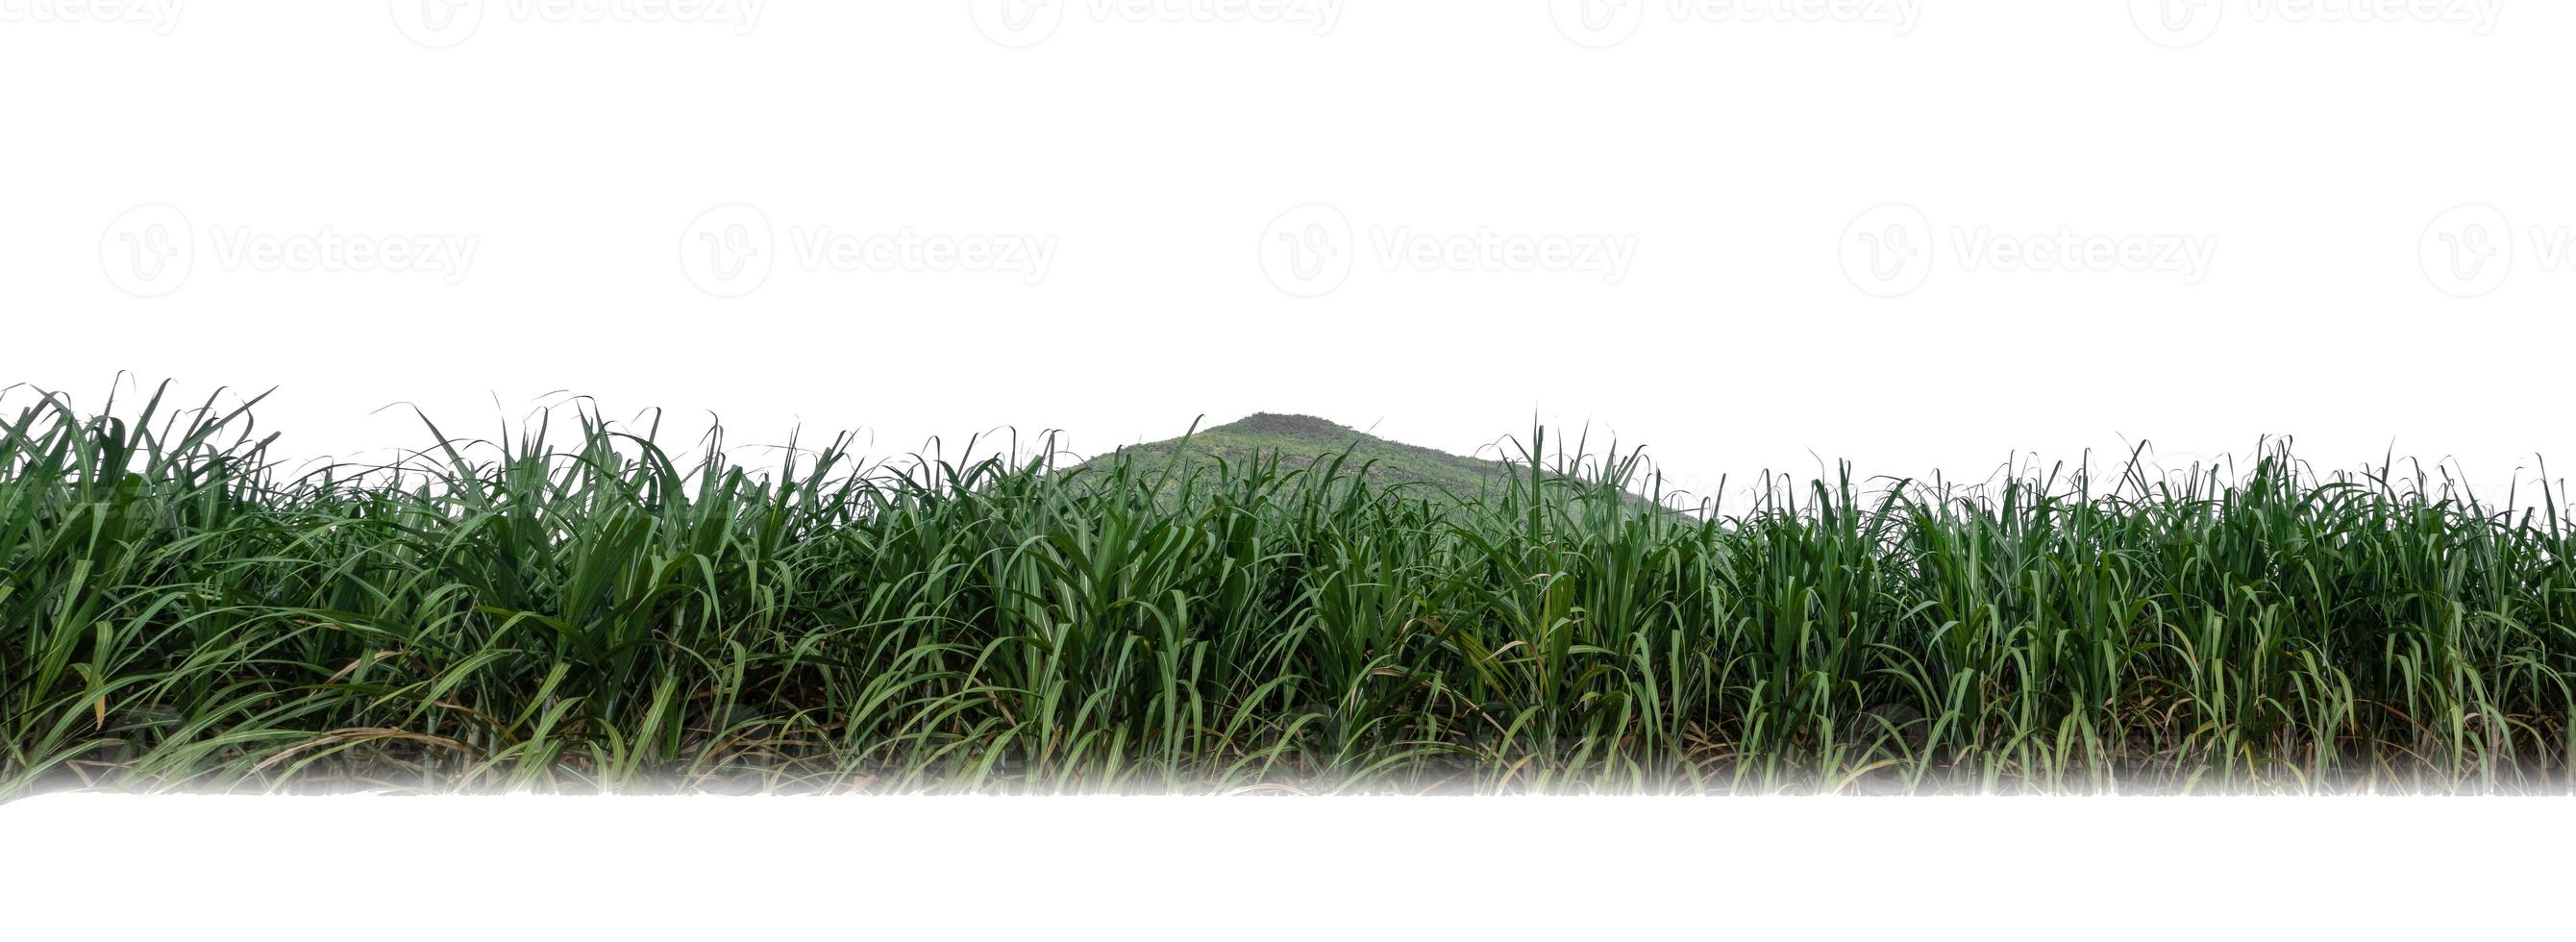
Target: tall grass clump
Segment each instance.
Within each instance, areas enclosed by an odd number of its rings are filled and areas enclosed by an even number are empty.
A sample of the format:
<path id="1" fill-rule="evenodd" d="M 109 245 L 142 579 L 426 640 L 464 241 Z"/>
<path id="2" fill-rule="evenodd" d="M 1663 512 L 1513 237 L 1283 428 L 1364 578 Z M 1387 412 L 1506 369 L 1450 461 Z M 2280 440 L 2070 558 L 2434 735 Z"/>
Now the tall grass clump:
<path id="1" fill-rule="evenodd" d="M 1239 792 L 2565 792 L 2576 721 L 2576 575 L 2561 484 L 2493 505 L 2422 469 L 2322 474 L 2273 444 L 2238 469 L 2012 470 L 1980 485 L 1771 478 L 1730 506 L 1668 510 L 1635 451 L 1550 448 L 1539 434 L 1478 494 L 1378 482 L 1345 460 L 1197 463 L 1123 455 L 1071 466 L 1046 441 L 866 463 L 843 438 L 746 466 L 713 433 L 681 454 L 578 403 L 495 441 L 464 441 L 425 423 L 424 448 L 383 466 L 290 467 L 253 428 L 251 406 L 177 408 L 162 395 L 86 413 L 63 395 L 18 389 L 0 435 L 0 797 L 82 786 L 133 790 Z"/>

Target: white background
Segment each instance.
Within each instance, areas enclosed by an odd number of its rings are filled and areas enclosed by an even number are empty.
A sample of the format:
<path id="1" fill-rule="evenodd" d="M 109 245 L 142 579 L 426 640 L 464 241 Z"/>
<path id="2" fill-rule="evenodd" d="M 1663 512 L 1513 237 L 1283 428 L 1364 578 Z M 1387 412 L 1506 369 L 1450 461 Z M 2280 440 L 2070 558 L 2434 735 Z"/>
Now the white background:
<path id="1" fill-rule="evenodd" d="M 2564 937 L 2568 847 L 2576 832 L 2561 799 L 924 799 L 142 798 L 58 794 L 1 807 L 0 895 L 23 937 L 139 939 L 1064 939 L 1285 940 L 1966 939 L 2487 939 Z"/>
<path id="2" fill-rule="evenodd" d="M 650 4 L 469 3 L 439 32 L 415 0 L 194 4 L 134 13 L 67 0 L 0 0 L 0 376 L 99 402 L 118 370 L 184 390 L 282 387 L 261 413 L 293 456 L 352 455 L 426 440 L 397 402 L 417 403 L 455 430 L 489 431 L 560 389 L 730 424 L 737 443 L 863 427 L 880 455 L 990 428 L 1061 429 L 1086 453 L 1256 411 L 1309 412 L 1415 443 L 1468 452 L 1540 420 L 1643 441 L 1684 482 L 1850 457 L 1864 473 L 1981 475 L 2019 449 L 2061 459 L 2151 439 L 2170 455 L 2246 450 L 2262 434 L 2293 434 L 2318 462 L 2454 457 L 2487 481 L 2576 446 L 2561 412 L 2576 270 L 2562 253 L 2576 216 L 2565 141 L 2576 9 L 2562 3 L 1940 2 L 1884 6 L 1352 1 L 1321 27 L 1210 1 L 1123 18 L 1089 0 L 1059 0 L 1015 33 L 997 4 L 766 2 L 748 24 Z M 28 887 L 75 925 L 127 915 L 145 886 L 274 927 L 317 913 L 368 913 L 353 930 L 506 936 L 515 918 L 566 928 L 766 931 L 785 905 L 802 927 L 991 925 L 1014 896 L 1187 935 L 1354 927 L 1321 916 L 1349 900 L 1395 931 L 1794 927 L 1806 936 L 1943 926 L 2088 936 L 2270 927 L 2327 933 L 2476 929 L 2538 898 L 2537 830 L 2567 826 L 2560 803 L 2200 803 L 1414 804 L 1280 825 L 1281 804 L 1192 805 L 1200 819 L 1086 803 L 801 810 L 764 824 L 733 813 L 675 829 L 669 805 L 489 815 L 470 806 L 417 803 L 291 826 L 250 813 L 46 802 L 5 808 L 14 834 L 43 821 L 83 854 Z M 807 268 L 794 243 L 820 232 L 969 242 L 1026 235 L 1055 247 L 1045 273 Z M 1376 245 L 1393 232 L 1633 244 L 1624 272 L 1388 267 Z M 2107 245 L 2214 244 L 2207 270 L 2007 271 L 1985 249 L 2063 231 Z M 389 270 L 339 254 L 268 264 L 236 248 L 317 244 L 322 234 L 474 245 L 463 269 Z M 1318 219 L 1347 274 L 1300 281 L 1279 256 Z M 760 252 L 765 278 L 718 278 L 705 234 Z M 122 842 L 156 832 L 193 844 L 136 855 Z M 357 822 L 427 829 L 388 845 Z M 1872 257 L 1894 226 L 1914 253 Z M 714 860 L 735 885 L 688 883 Z M 2493 891 L 2450 913 L 2428 901 Z"/>
<path id="3" fill-rule="evenodd" d="M 1000 427 L 1062 430 L 1086 454 L 1260 411 L 1309 412 L 1403 440 L 1466 453 L 1542 422 L 1640 443 L 1688 483 L 1849 457 L 1867 474 L 1982 476 L 2017 452 L 2069 459 L 2152 440 L 2164 454 L 2245 453 L 2261 435 L 2292 434 L 2318 463 L 2455 458 L 2486 481 L 2576 447 L 2576 426 L 2554 420 L 2576 271 L 2563 253 L 2576 220 L 2564 145 L 2576 8 L 2492 0 L 1997 2 L 1730 0 L 1677 12 L 1666 0 L 1371 2 L 1281 8 L 1166 0 L 1134 22 L 1096 0 L 758 4 L 757 19 L 639 0 L 465 2 L 461 30 L 426 32 L 419 11 L 448 1 L 205 4 L 107 22 L 73 0 L 0 0 L 0 308 L 10 316 L 3 375 L 100 402 L 118 369 L 191 392 L 282 387 L 260 414 L 297 458 L 426 443 L 405 401 L 456 429 L 488 433 L 560 389 L 599 397 L 614 415 L 667 406 L 676 426 L 721 415 L 739 445 L 857 427 L 881 456 Z M 1056 247 L 1042 280 L 994 271 L 807 270 L 793 242 L 821 233 L 1045 237 Z M 1596 272 L 1386 269 L 1375 249 L 1384 234 L 1469 235 L 1632 239 L 1635 257 L 1617 284 Z M 304 236 L 473 238 L 464 272 L 265 270 L 219 250 L 250 238 Z M 2059 234 L 2106 240 L 2194 239 L 2215 247 L 2206 272 L 2005 270 L 1958 244 Z M 772 232 L 769 275 L 737 298 L 700 291 L 682 254 L 702 213 L 732 203 L 753 206 Z M 1263 269 L 1282 213 L 1316 202 L 1349 220 L 1352 272 L 1320 298 L 1284 292 Z M 145 203 L 177 208 L 196 256 L 183 282 L 152 299 L 120 291 L 123 213 Z M 1865 212 L 1890 202 L 1918 211 L 1915 291 L 1882 299 L 1845 274 Z M 2490 264 L 2463 300 L 2426 269 L 2456 246 L 2430 225 L 2468 202 Z M 1052 31 L 978 29 L 1003 3 L 1032 4 Z M 1612 29 L 1584 33 L 1586 2 Z M 2160 33 L 2159 2 L 2187 28 Z"/>

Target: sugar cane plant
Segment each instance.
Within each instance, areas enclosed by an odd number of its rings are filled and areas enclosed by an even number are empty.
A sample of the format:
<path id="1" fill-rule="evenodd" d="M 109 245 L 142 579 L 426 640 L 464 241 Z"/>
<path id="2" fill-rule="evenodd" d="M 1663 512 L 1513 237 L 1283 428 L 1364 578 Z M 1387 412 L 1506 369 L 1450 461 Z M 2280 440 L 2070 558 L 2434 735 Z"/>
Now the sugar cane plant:
<path id="1" fill-rule="evenodd" d="M 738 464 L 715 433 L 675 453 L 649 421 L 621 425 L 578 403 L 488 442 L 448 436 L 424 417 L 419 450 L 380 466 L 291 466 L 254 427 L 254 403 L 178 408 L 162 394 L 84 412 L 68 396 L 18 387 L 0 441 L 0 797 L 48 790 L 1473 793 L 2567 792 L 2576 738 L 2576 572 L 2561 484 L 2487 504 L 2440 474 L 2392 460 L 2368 472 L 2322 473 L 2273 444 L 2243 464 L 2161 473 L 2131 455 L 2103 470 L 2023 468 L 1967 488 L 1937 481 L 1772 478 L 1727 499 L 1677 509 L 1635 451 L 1568 449 L 1534 433 L 1483 487 L 1387 480 L 1348 455 L 1317 461 L 1132 452 L 1071 463 L 1044 440 L 863 462 L 845 437 Z"/>

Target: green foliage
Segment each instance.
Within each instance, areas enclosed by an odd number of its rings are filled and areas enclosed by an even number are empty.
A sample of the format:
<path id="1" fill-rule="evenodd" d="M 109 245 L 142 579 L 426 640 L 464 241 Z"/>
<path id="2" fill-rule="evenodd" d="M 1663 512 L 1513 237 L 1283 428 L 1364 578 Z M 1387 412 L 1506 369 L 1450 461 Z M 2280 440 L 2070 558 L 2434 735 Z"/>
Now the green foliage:
<path id="1" fill-rule="evenodd" d="M 1171 461 L 1176 455 L 1194 471 L 1276 458 L 1290 467 L 1301 468 L 1339 459 L 1347 472 L 1375 484 L 1418 483 L 1428 486 L 1417 490 L 1427 498 L 1440 491 L 1455 499 L 1471 499 L 1502 486 L 1512 470 L 1508 462 L 1463 457 L 1379 438 L 1311 416 L 1260 413 L 1222 426 L 1194 431 L 1183 438 L 1126 447 L 1105 461 Z"/>
<path id="2" fill-rule="evenodd" d="M 690 461 L 576 407 L 571 427 L 471 443 L 429 429 L 430 447 L 394 467 L 289 471 L 251 431 L 249 408 L 170 410 L 157 394 L 130 418 L 37 394 L 0 435 L 0 793 L 79 787 L 163 790 L 1658 792 L 2567 791 L 2576 659 L 2576 568 L 2556 488 L 2535 507 L 2487 506 L 2417 472 L 2321 477 L 2272 447 L 2245 474 L 2019 473 L 1981 486 L 1767 481 L 1742 509 L 1671 513 L 1635 496 L 1644 468 L 1633 452 L 1550 454 L 1540 434 L 1508 465 L 1458 464 L 1459 480 L 1387 468 L 1386 442 L 1321 453 L 1261 446 L 1296 429 L 1227 428 L 1204 450 L 1154 445 L 1061 470 L 1048 451 L 862 465 L 840 439 L 755 470 L 730 461 L 712 434 Z"/>

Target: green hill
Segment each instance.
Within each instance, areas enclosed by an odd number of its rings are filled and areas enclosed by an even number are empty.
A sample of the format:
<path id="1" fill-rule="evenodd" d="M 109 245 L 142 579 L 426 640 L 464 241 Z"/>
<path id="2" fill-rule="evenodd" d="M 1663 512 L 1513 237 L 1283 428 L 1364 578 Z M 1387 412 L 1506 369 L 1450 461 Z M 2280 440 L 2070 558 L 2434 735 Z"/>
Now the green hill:
<path id="1" fill-rule="evenodd" d="M 1237 465 L 1276 456 L 1283 470 L 1302 470 L 1347 453 L 1344 473 L 1363 467 L 1371 483 L 1423 482 L 1465 497 L 1502 485 L 1500 478 L 1512 470 L 1504 461 L 1467 457 L 1387 440 L 1313 416 L 1262 413 L 1179 438 L 1119 448 L 1118 454 L 1146 462 L 1171 459 L 1177 450 L 1187 464 L 1214 465 L 1218 460 Z"/>

